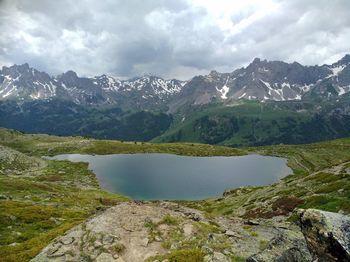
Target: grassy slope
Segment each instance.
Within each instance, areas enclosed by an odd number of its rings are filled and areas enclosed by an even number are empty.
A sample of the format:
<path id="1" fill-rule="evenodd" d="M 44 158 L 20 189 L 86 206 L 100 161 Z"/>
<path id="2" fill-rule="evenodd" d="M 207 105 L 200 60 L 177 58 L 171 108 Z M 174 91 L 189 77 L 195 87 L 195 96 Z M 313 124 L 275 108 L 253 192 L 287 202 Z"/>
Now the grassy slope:
<path id="1" fill-rule="evenodd" d="M 201 143 L 226 145 L 227 146 L 253 146 L 282 144 L 305 144 L 314 142 L 334 139 L 348 136 L 350 129 L 350 117 L 341 113 L 337 114 L 333 112 L 346 112 L 347 106 L 345 102 L 330 103 L 324 102 L 320 108 L 318 103 L 304 101 L 298 102 L 292 101 L 259 103 L 255 101 L 240 101 L 230 105 L 213 104 L 194 107 L 178 113 L 174 118 L 174 123 L 168 130 L 158 137 L 154 138 L 151 142 L 184 142 L 193 141 Z"/>
<path id="2" fill-rule="evenodd" d="M 203 156 L 210 155 L 240 155 L 246 152 L 229 148 L 195 144 L 155 144 L 86 139 L 79 137 L 62 137 L 43 135 L 25 135 L 14 130 L 0 129 L 0 195 L 5 199 L 0 199 L 0 261 L 27 261 L 34 256 L 54 238 L 98 211 L 127 198 L 106 192 L 100 189 L 93 173 L 88 170 L 86 163 L 74 163 L 67 161 L 49 161 L 38 158 L 39 156 L 66 153 L 78 153 L 101 154 L 124 153 L 160 152 L 177 154 Z"/>
<path id="3" fill-rule="evenodd" d="M 80 137 L 63 137 L 43 135 L 25 135 L 16 131 L 0 128 L 0 144 L 7 146 L 26 154 L 36 156 L 50 156 L 65 153 L 99 154 L 140 153 L 148 152 L 149 153 L 168 153 L 184 155 L 199 156 L 209 156 L 218 155 L 229 156 L 246 154 L 245 150 L 201 144 L 185 143 L 171 143 L 155 144 L 140 142 L 124 142 L 113 140 L 102 140 L 88 139 Z"/>
<path id="4" fill-rule="evenodd" d="M 219 144 L 226 145 L 239 145 L 250 144 L 252 137 L 256 137 L 259 140 L 265 140 L 281 134 L 277 127 L 279 125 L 282 127 L 287 124 L 283 122 L 288 118 L 292 118 L 298 123 L 303 121 L 307 121 L 310 116 L 305 113 L 298 113 L 292 110 L 288 110 L 279 108 L 277 109 L 271 106 L 267 106 L 260 103 L 252 102 L 247 102 L 245 103 L 238 103 L 233 106 L 210 106 L 189 115 L 189 117 L 182 122 L 180 121 L 167 131 L 160 136 L 153 139 L 152 142 L 177 141 L 202 141 L 199 128 L 196 127 L 196 123 L 202 118 L 207 116 L 214 119 L 217 117 L 225 118 L 235 116 L 238 120 L 239 130 L 228 137 L 219 142 Z M 240 119 L 244 119 L 244 123 L 239 122 Z M 259 124 L 255 123 L 257 119 L 259 119 Z M 276 121 L 277 123 L 272 124 L 272 121 Z M 181 137 L 178 136 L 179 132 L 181 133 Z"/>
<path id="5" fill-rule="evenodd" d="M 328 211 L 350 213 L 350 174 L 348 173 L 350 169 L 350 153 L 350 138 L 345 138 L 326 142 L 304 145 L 284 145 L 252 148 L 246 149 L 251 152 L 267 155 L 280 156 L 288 158 L 288 164 L 293 170 L 294 174 L 283 178 L 280 182 L 270 186 L 260 187 L 248 187 L 231 190 L 226 192 L 225 197 L 194 202 L 184 202 L 184 204 L 206 211 L 210 215 L 220 215 L 239 216 L 249 218 L 255 218 L 260 217 L 269 218 L 276 215 L 288 215 L 295 207 L 306 208 L 316 208 Z M 331 170 L 327 170 L 328 167 L 340 165 L 346 163 L 340 169 L 340 174 L 334 174 Z"/>
<path id="6" fill-rule="evenodd" d="M 279 183 L 264 187 L 253 187 L 231 190 L 225 197 L 203 201 L 184 202 L 184 204 L 204 210 L 209 216 L 222 215 L 236 215 L 249 218 L 262 217 L 269 217 L 280 214 L 286 214 L 296 206 L 305 207 L 314 207 L 334 211 L 342 210 L 346 213 L 350 213 L 350 180 L 346 170 L 350 165 L 345 165 L 340 175 L 327 174 L 327 172 L 314 173 L 328 167 L 350 161 L 350 139 L 343 139 L 309 145 L 260 147 L 241 150 L 198 144 L 157 144 L 94 140 L 77 137 L 59 137 L 43 135 L 25 135 L 12 130 L 0 129 L 0 144 L 4 146 L 0 149 L 10 154 L 16 153 L 19 157 L 12 158 L 15 164 L 20 159 L 25 165 L 6 165 L 0 160 L 0 170 L 8 176 L 0 175 L 0 194 L 13 198 L 6 200 L 0 200 L 0 261 L 25 261 L 32 257 L 53 238 L 95 213 L 97 210 L 126 199 L 106 192 L 99 189 L 93 174 L 87 170 L 87 164 L 38 160 L 37 156 L 65 153 L 93 153 L 98 154 L 121 153 L 156 152 L 203 156 L 210 155 L 238 155 L 250 152 L 287 157 L 295 175 L 286 177 Z M 29 161 L 33 162 L 33 167 L 28 167 Z M 14 242 L 19 243 L 14 246 L 7 245 Z M 44 162 L 43 166 L 33 159 Z"/>
<path id="7" fill-rule="evenodd" d="M 127 198 L 106 192 L 100 189 L 93 173 L 88 170 L 86 163 L 72 163 L 68 161 L 45 161 L 35 157 L 31 157 L 9 148 L 0 146 L 0 254 L 0 261 L 27 261 L 34 256 L 54 238 L 73 226 L 81 222 L 99 210 L 127 199 Z M 3 134 L 7 142 L 11 141 L 9 135 L 16 139 L 15 133 L 7 133 Z"/>

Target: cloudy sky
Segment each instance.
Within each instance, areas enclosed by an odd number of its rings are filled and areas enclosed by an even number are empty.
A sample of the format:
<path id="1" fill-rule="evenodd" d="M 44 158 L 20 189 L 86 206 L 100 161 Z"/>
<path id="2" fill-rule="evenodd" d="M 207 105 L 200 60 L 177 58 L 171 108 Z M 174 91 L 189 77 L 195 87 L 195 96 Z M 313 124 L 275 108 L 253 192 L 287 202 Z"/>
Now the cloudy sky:
<path id="1" fill-rule="evenodd" d="M 229 72 L 239 67 L 247 65 L 255 57 L 271 60 L 297 61 L 303 64 L 313 65 L 333 62 L 350 52 L 350 0 L 229 0 L 73 0 L 0 0 L 0 66 L 25 63 L 54 75 L 72 69 L 80 75 L 91 76 L 105 73 L 124 78 L 145 74 L 153 74 L 168 78 L 187 79 L 195 75 L 207 73 L 213 69 L 223 72 Z"/>

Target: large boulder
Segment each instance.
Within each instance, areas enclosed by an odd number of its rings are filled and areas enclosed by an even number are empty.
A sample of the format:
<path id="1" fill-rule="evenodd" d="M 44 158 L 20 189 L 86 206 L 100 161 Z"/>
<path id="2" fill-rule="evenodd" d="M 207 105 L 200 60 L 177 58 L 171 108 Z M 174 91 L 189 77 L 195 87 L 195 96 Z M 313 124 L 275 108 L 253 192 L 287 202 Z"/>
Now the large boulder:
<path id="1" fill-rule="evenodd" d="M 326 261 L 350 261 L 350 218 L 349 216 L 336 213 L 323 211 L 314 209 L 308 209 L 306 210 L 299 210 L 301 228 L 310 251 L 313 255 L 319 262 Z"/>
<path id="2" fill-rule="evenodd" d="M 298 262 L 311 261 L 312 257 L 308 249 L 303 236 L 301 232 L 285 229 L 278 229 L 279 232 L 270 240 L 266 248 L 260 252 L 249 257 L 246 261 L 249 262 L 272 262 L 270 261 L 278 262 L 282 262 L 286 261 L 291 262 Z"/>

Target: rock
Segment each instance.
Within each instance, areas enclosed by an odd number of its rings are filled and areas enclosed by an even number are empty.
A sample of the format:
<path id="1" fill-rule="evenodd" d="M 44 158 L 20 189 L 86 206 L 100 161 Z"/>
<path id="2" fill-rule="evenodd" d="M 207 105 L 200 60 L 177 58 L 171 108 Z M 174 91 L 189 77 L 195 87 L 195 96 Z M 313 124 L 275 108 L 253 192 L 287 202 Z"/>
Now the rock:
<path id="1" fill-rule="evenodd" d="M 74 237 L 64 237 L 60 239 L 60 243 L 62 243 L 64 245 L 68 245 L 72 244 L 75 240 Z"/>
<path id="2" fill-rule="evenodd" d="M 195 221 L 200 221 L 201 219 L 201 217 L 196 213 L 187 213 L 186 215 L 191 219 Z"/>
<path id="3" fill-rule="evenodd" d="M 240 235 L 237 233 L 231 230 L 227 230 L 225 233 L 225 235 L 227 235 L 229 237 L 233 237 L 240 238 Z"/>
<path id="4" fill-rule="evenodd" d="M 94 247 L 97 248 L 102 246 L 103 244 L 98 240 L 97 239 L 94 243 Z"/>
<path id="5" fill-rule="evenodd" d="M 164 240 L 159 236 L 155 236 L 155 241 L 160 242 Z"/>
<path id="6" fill-rule="evenodd" d="M 185 224 L 183 227 L 183 231 L 185 236 L 187 237 L 191 236 L 194 230 L 194 226 L 191 224 Z"/>
<path id="7" fill-rule="evenodd" d="M 246 221 L 245 220 L 244 224 L 249 225 L 259 225 L 260 224 L 259 221 L 252 219 L 250 219 Z"/>
<path id="8" fill-rule="evenodd" d="M 283 252 L 276 260 L 276 262 L 293 261 L 308 261 L 304 259 L 306 258 L 305 257 L 302 251 L 297 248 L 290 248 Z"/>
<path id="9" fill-rule="evenodd" d="M 205 253 L 211 254 L 212 252 L 213 254 L 213 249 L 211 248 L 206 245 L 202 246 L 201 250 Z"/>
<path id="10" fill-rule="evenodd" d="M 206 262 L 230 262 L 230 261 L 224 254 L 217 252 L 212 253 L 214 254 L 207 255 L 205 256 L 203 261 Z"/>
<path id="11" fill-rule="evenodd" d="M 114 242 L 115 236 L 109 235 L 105 235 L 102 240 L 103 244 L 112 244 Z"/>
<path id="12" fill-rule="evenodd" d="M 299 210 L 298 212 L 300 216 L 300 225 L 310 251 L 318 261 L 350 261 L 350 216 L 313 209 L 309 209 L 305 210 Z"/>
<path id="13" fill-rule="evenodd" d="M 279 261 L 277 262 L 292 261 L 290 262 L 312 261 L 312 257 L 307 248 L 306 243 L 301 232 L 297 232 L 289 230 L 278 230 L 275 236 L 268 243 L 267 247 L 258 253 L 251 256 L 247 259 L 247 262 L 260 262 Z"/>
<path id="14" fill-rule="evenodd" d="M 111 254 L 107 253 L 101 253 L 98 257 L 97 255 L 96 262 L 114 262 L 115 260 Z"/>
<path id="15" fill-rule="evenodd" d="M 149 242 L 149 239 L 148 238 L 144 238 L 143 240 L 142 238 L 141 244 L 142 246 L 147 247 Z"/>
<path id="16" fill-rule="evenodd" d="M 48 250 L 47 255 L 47 256 L 52 258 L 56 257 L 60 257 L 65 255 L 65 253 L 64 252 L 59 250 L 61 247 L 61 245 L 59 245 L 57 246 L 52 248 Z"/>
<path id="17" fill-rule="evenodd" d="M 171 244 L 170 250 L 174 250 L 178 248 L 178 245 L 176 243 L 172 243 L 174 244 Z"/>

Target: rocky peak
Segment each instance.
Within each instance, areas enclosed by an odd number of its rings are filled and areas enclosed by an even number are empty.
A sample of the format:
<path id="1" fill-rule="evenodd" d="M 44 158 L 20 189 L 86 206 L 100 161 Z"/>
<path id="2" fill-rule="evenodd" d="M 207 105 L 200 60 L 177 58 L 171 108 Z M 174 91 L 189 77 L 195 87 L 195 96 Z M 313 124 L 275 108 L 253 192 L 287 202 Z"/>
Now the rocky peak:
<path id="1" fill-rule="evenodd" d="M 14 65 L 9 67 L 3 66 L 2 70 L 2 74 L 4 75 L 8 75 L 12 77 L 17 77 L 22 74 L 25 73 L 29 72 L 30 67 L 29 66 L 26 62 L 25 64 L 19 65 Z"/>
<path id="2" fill-rule="evenodd" d="M 257 57 L 255 58 L 254 58 L 251 64 L 259 64 L 261 61 L 261 59 Z"/>
<path id="3" fill-rule="evenodd" d="M 350 54 L 346 54 L 342 59 L 338 61 L 338 63 L 345 64 L 345 65 L 349 65 L 350 63 Z"/>
<path id="4" fill-rule="evenodd" d="M 72 81 L 77 79 L 78 77 L 76 73 L 77 72 L 75 72 L 71 70 L 68 71 L 58 76 L 57 75 L 57 79 L 61 80 L 62 81 Z"/>

